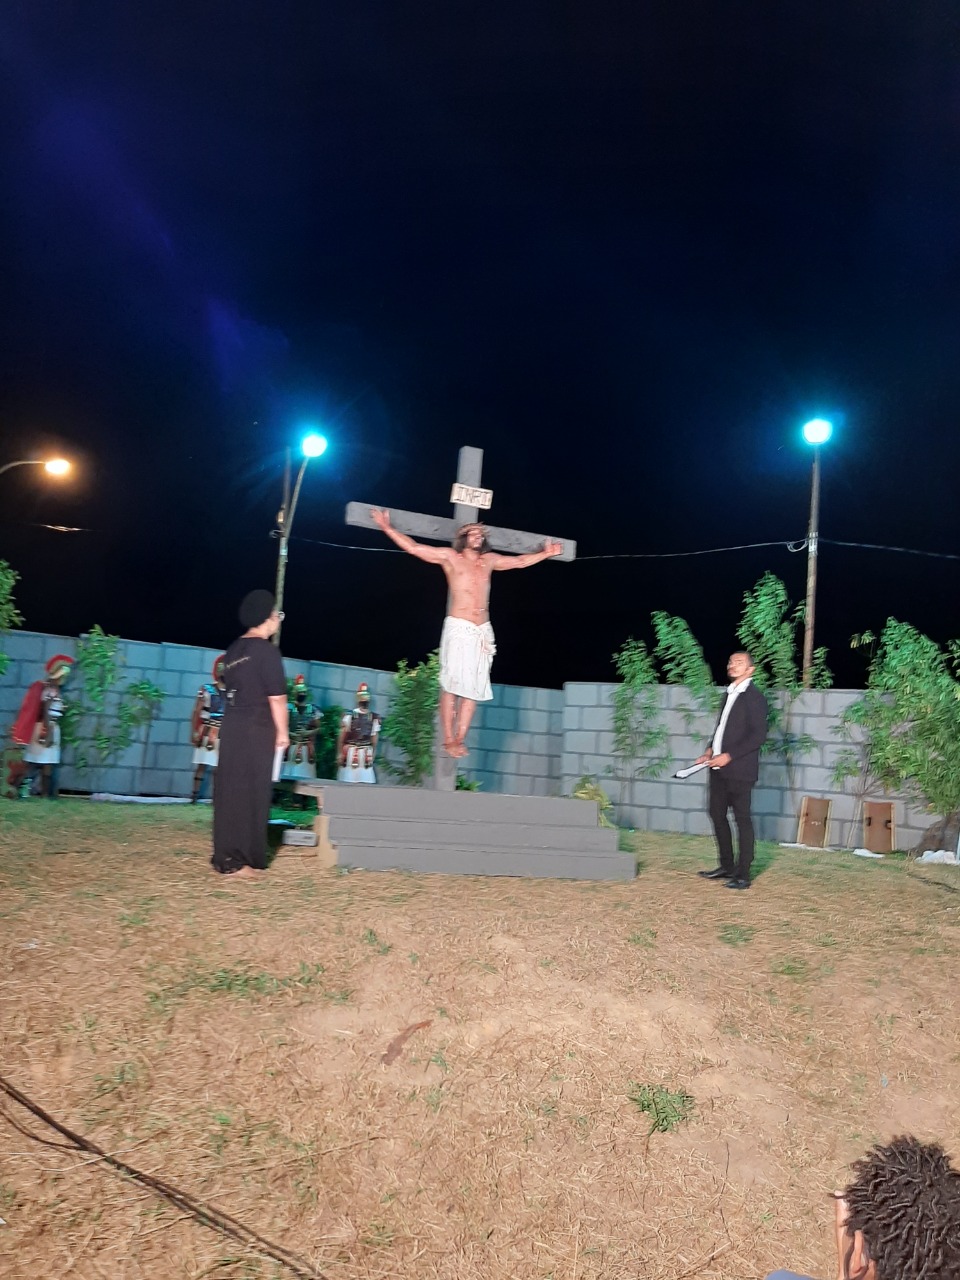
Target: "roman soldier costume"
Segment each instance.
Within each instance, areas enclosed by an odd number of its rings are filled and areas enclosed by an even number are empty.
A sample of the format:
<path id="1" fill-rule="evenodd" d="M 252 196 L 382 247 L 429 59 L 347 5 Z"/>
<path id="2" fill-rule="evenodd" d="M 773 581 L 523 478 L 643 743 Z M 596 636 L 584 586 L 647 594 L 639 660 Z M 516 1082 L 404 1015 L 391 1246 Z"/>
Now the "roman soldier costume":
<path id="1" fill-rule="evenodd" d="M 60 724 L 65 710 L 62 687 L 74 664 L 74 658 L 58 653 L 45 664 L 46 680 L 34 682 L 27 691 L 12 730 L 14 742 L 24 747 L 23 758 L 27 768 L 21 787 L 21 797 L 44 792 L 51 798 L 56 798 L 59 793 L 59 770 L 61 759 L 61 741 Z"/>
<path id="2" fill-rule="evenodd" d="M 304 676 L 300 674 L 288 684 L 289 731 L 290 745 L 285 754 L 281 774 L 281 780 L 316 779 L 316 737 L 323 715 L 314 705 Z"/>
<path id="3" fill-rule="evenodd" d="M 223 681 L 223 667 L 225 655 L 221 654 L 214 662 L 212 672 L 212 682 L 203 685 L 198 692 L 193 709 L 191 724 L 191 741 L 194 747 L 193 760 L 195 767 L 191 799 L 193 804 L 199 800 L 206 769 L 216 769 L 219 761 L 219 738 L 226 696 L 226 690 Z"/>
<path id="4" fill-rule="evenodd" d="M 381 718 L 372 711 L 370 704 L 370 693 L 367 683 L 360 683 L 357 692 L 357 705 L 352 711 L 343 716 L 338 744 L 338 769 L 337 780 L 343 782 L 372 784 L 376 782 L 374 764 L 377 742 L 381 727 Z"/>

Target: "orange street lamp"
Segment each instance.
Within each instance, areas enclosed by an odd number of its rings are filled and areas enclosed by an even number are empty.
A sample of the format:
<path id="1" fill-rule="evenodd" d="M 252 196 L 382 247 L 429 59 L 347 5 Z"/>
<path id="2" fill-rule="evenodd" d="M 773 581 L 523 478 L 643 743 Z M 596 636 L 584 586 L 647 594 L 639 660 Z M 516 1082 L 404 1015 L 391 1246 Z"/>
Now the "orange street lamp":
<path id="1" fill-rule="evenodd" d="M 64 458 L 55 457 L 47 459 L 26 459 L 13 461 L 0 466 L 0 475 L 13 468 L 24 465 L 35 465 L 42 466 L 46 473 L 52 476 L 59 477 L 67 475 L 72 470 L 72 464 Z"/>

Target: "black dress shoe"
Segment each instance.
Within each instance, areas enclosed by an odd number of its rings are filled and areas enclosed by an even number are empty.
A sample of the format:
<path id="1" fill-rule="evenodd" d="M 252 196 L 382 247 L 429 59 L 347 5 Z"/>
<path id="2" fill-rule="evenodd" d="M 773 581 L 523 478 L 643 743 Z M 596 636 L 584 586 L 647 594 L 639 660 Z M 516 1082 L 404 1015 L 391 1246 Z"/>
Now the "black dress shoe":
<path id="1" fill-rule="evenodd" d="M 725 887 L 737 890 L 745 890 L 750 888 L 750 880 L 742 878 L 735 877 L 728 880 Z"/>
<path id="2" fill-rule="evenodd" d="M 730 880 L 732 875 L 721 867 L 717 867 L 709 870 L 700 870 L 697 874 L 701 877 L 709 879 L 723 879 Z"/>

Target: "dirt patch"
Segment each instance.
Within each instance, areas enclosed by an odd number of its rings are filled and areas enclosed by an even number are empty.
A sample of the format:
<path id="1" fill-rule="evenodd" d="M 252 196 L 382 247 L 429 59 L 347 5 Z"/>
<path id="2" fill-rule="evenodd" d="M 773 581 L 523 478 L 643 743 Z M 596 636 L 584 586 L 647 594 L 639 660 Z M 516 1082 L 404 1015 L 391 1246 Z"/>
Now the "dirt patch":
<path id="1" fill-rule="evenodd" d="M 384 1277 L 530 1278 L 759 1277 L 779 1264 L 826 1275 L 833 1264 L 825 1195 L 870 1142 L 903 1130 L 947 1140 L 960 1123 L 960 1088 L 953 1083 L 960 1027 L 945 974 L 959 945 L 953 899 L 899 866 L 779 850 L 748 895 L 732 895 L 693 874 L 711 858 L 709 842 L 645 837 L 642 875 L 630 886 L 323 872 L 288 863 L 260 885 L 225 887 L 206 868 L 209 813 L 110 813 L 70 801 L 58 807 L 55 834 L 41 821 L 42 805 L 0 809 L 0 997 L 3 1073 L 66 1124 L 283 1243 L 332 1280 Z M 278 1277 L 289 1274 L 84 1158 L 37 1144 L 4 1122 L 0 1130 L 0 1242 L 16 1277 Z M 693 1117 L 673 1132 L 656 1133 L 628 1096 L 639 1083 L 692 1096 Z M 42 1125 L 4 1101 L 4 1112 L 46 1137 Z"/>

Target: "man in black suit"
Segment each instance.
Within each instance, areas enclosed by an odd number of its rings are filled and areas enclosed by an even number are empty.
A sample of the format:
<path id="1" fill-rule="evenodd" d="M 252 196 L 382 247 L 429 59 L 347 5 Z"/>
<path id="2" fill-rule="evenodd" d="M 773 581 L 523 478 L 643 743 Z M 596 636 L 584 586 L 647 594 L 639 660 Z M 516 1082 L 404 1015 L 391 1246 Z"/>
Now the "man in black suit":
<path id="1" fill-rule="evenodd" d="M 725 880 L 728 888 L 742 890 L 750 887 L 750 869 L 754 854 L 754 834 L 750 809 L 752 789 L 758 778 L 760 750 L 767 736 L 767 704 L 762 692 L 751 682 L 755 668 L 748 652 L 740 651 L 732 654 L 728 660 L 727 672 L 731 680 L 710 747 L 697 759 L 696 764 L 710 762 L 709 785 L 709 812 L 718 847 L 719 867 L 697 873 L 705 878 Z M 738 861 L 734 864 L 732 834 L 727 815 L 732 807 L 738 832 Z"/>

